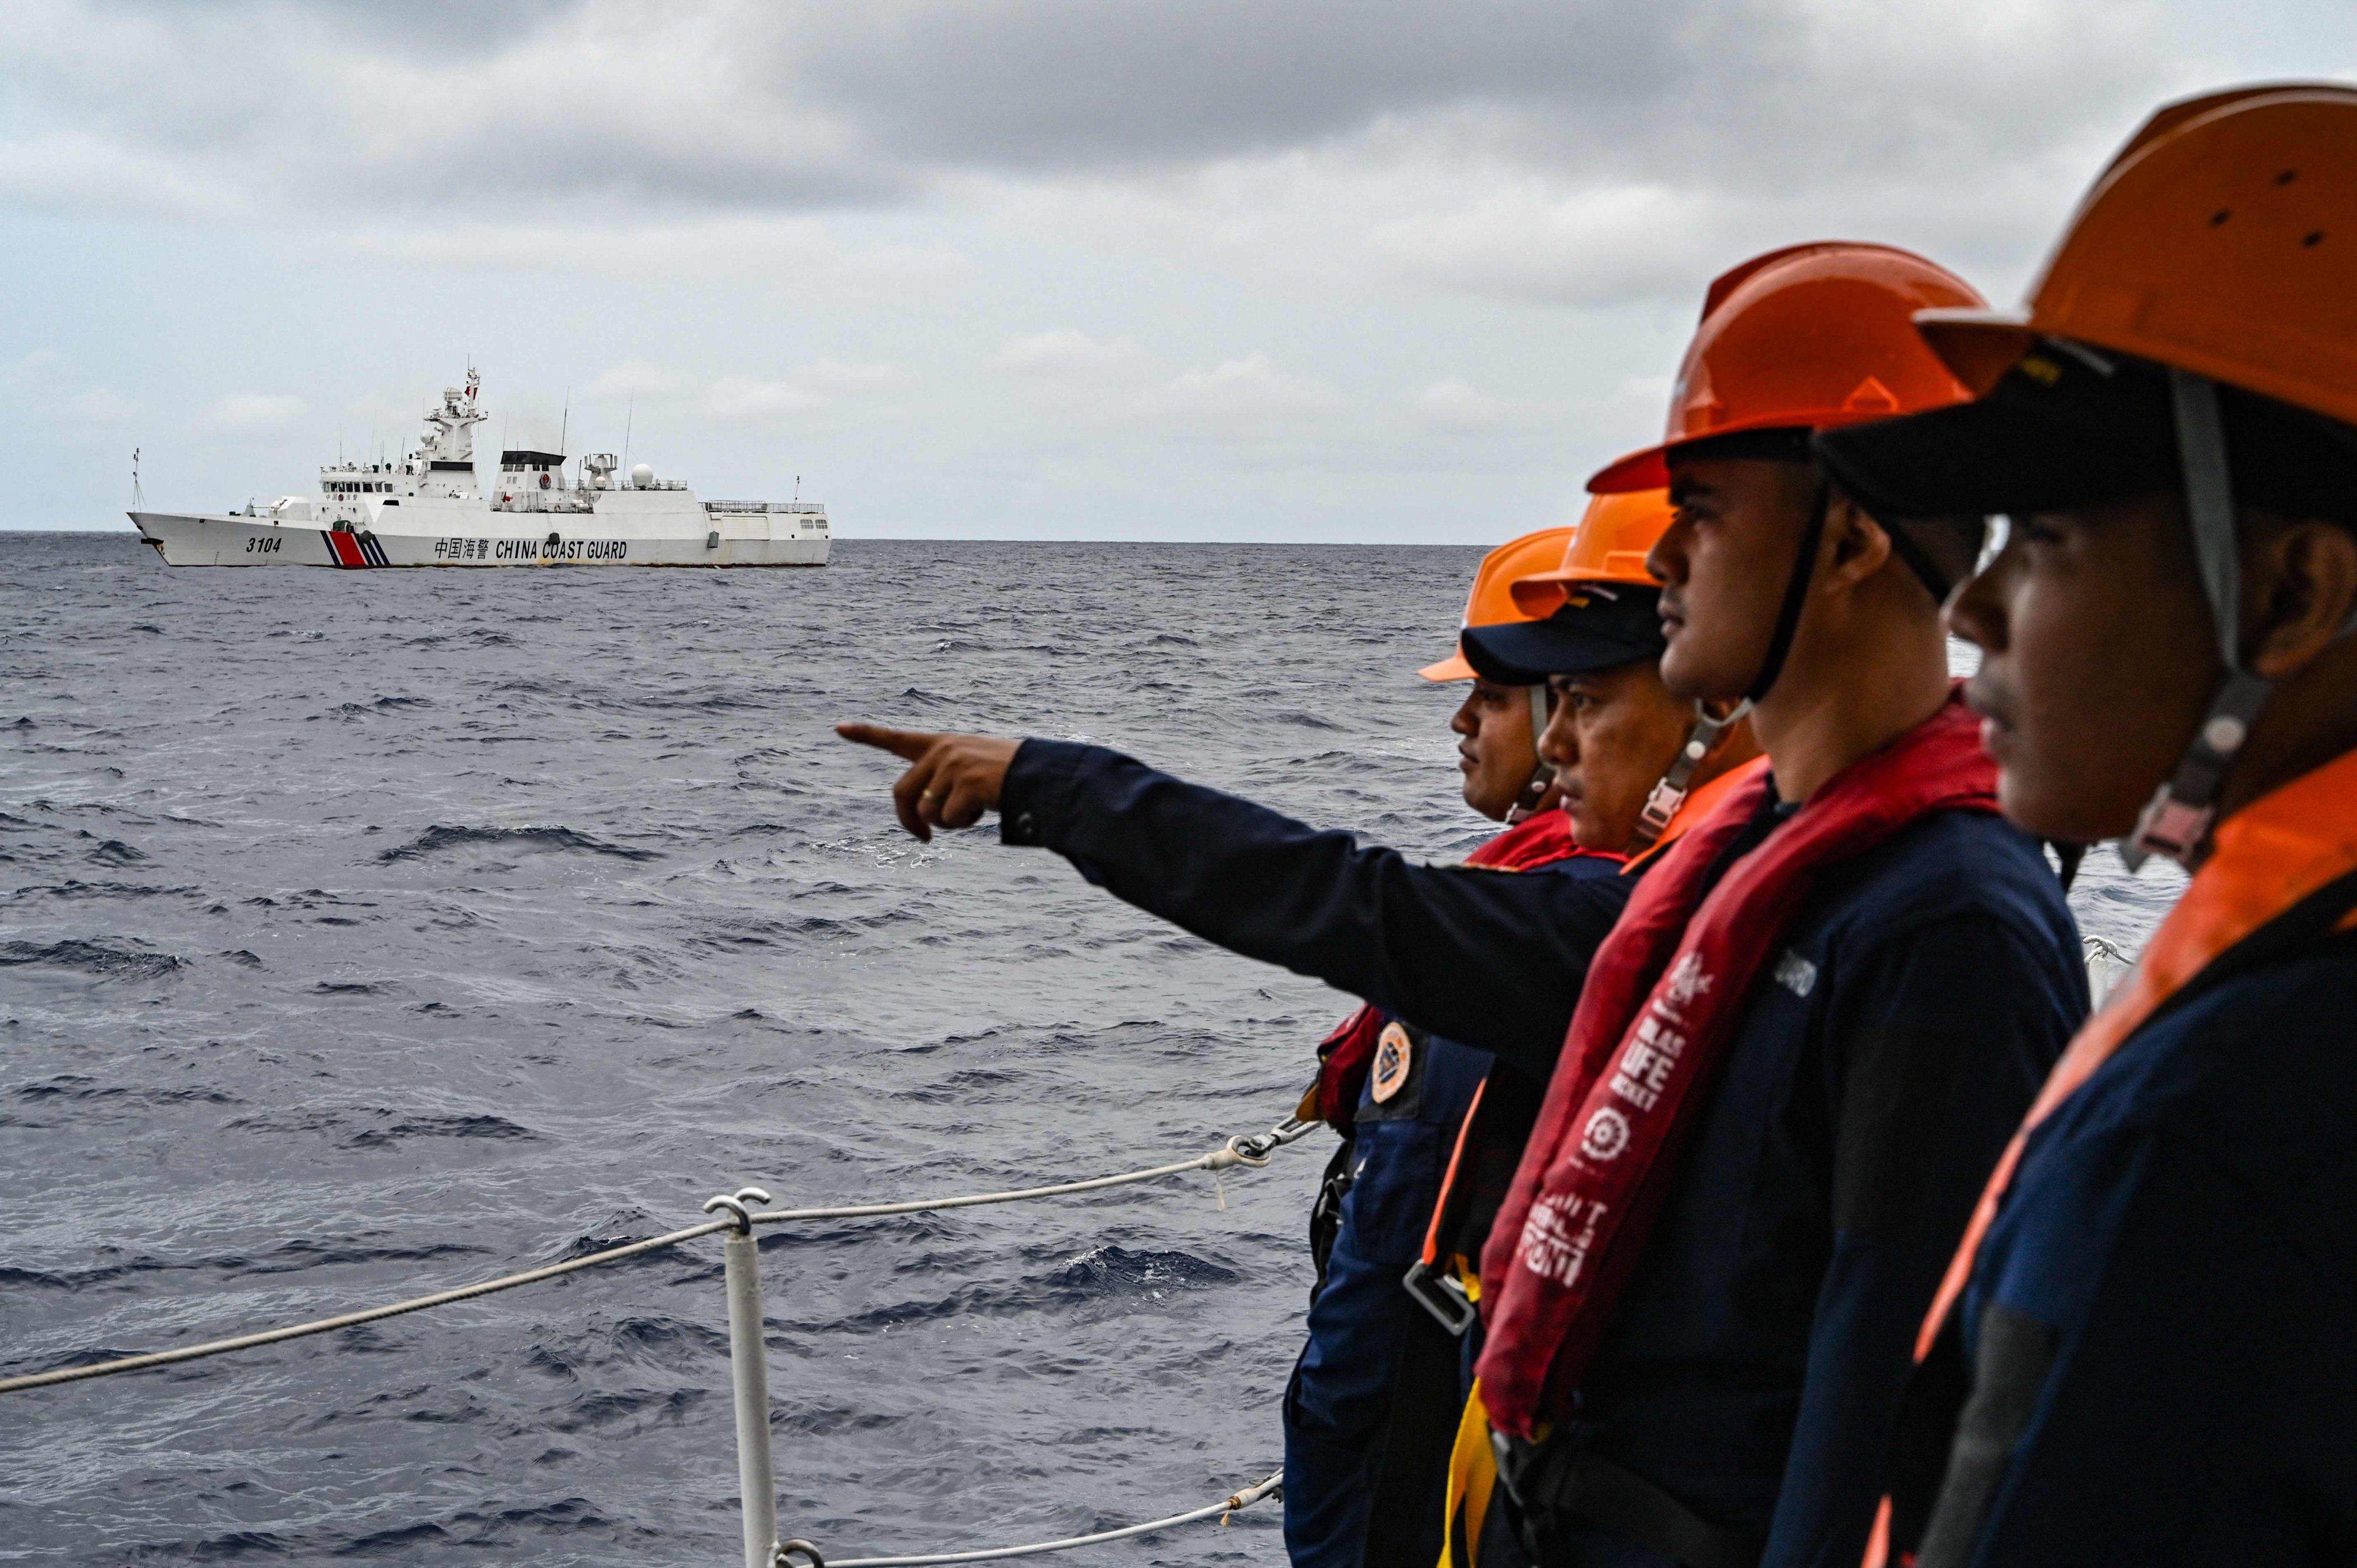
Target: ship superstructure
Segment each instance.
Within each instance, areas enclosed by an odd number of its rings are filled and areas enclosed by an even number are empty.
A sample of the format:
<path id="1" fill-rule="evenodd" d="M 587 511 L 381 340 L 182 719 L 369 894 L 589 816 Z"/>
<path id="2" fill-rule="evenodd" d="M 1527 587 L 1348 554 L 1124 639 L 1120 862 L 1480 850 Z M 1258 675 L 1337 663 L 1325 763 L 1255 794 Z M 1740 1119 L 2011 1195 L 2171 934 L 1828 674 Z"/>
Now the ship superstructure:
<path id="1" fill-rule="evenodd" d="M 399 462 L 339 462 L 320 467 L 317 496 L 283 496 L 275 502 L 218 514 L 129 513 L 142 535 L 173 565 L 498 566 L 559 564 L 644 565 L 824 565 L 831 542 L 825 509 L 818 503 L 698 499 L 683 482 L 658 478 L 651 464 L 636 464 L 624 478 L 613 453 L 586 454 L 576 465 L 562 452 L 523 448 L 501 451 L 496 479 L 487 491 L 479 482 L 474 454 L 474 428 L 489 417 L 479 403 L 479 377 L 470 366 L 464 386 L 447 387 L 426 413 L 420 446 Z"/>

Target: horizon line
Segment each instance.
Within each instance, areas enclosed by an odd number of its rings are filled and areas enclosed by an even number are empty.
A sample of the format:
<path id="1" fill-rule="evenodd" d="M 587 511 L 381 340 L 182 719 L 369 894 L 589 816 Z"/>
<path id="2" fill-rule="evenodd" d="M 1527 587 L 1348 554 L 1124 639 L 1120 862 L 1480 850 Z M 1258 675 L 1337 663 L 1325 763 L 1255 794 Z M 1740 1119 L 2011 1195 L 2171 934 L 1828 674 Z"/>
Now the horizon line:
<path id="1" fill-rule="evenodd" d="M 1092 543 L 1189 544 L 1275 547 L 1394 547 L 1400 548 L 1491 549 L 1498 542 L 1426 540 L 1243 538 L 1212 536 L 1165 537 L 1090 537 L 1046 535 L 974 536 L 957 534 L 836 534 L 831 535 L 833 542 L 1022 543 Z M 141 537 L 133 527 L 69 527 L 0 523 L 0 535 L 117 535 L 136 541 Z"/>

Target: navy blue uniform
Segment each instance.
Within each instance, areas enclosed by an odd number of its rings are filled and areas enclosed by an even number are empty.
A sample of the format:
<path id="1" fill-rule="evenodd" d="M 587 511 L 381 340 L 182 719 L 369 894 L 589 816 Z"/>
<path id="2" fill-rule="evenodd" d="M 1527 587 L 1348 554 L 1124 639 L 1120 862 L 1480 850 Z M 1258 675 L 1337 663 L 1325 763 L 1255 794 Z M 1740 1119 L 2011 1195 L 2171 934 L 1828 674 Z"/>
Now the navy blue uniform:
<path id="1" fill-rule="evenodd" d="M 1402 1277 L 1418 1256 L 1454 1132 L 1491 1058 L 1438 1036 L 1417 1040 L 1412 1077 L 1388 1104 L 1373 1101 L 1372 1078 L 1357 1106 L 1350 1167 L 1351 1178 L 1323 1280 L 1308 1312 L 1308 1337 L 1285 1393 L 1284 1527 L 1289 1561 L 1298 1568 L 1361 1568 L 1403 1351 L 1423 1312 L 1402 1288 Z M 1428 1563 L 1438 1557 L 1440 1498 L 1432 1498 Z"/>
<path id="2" fill-rule="evenodd" d="M 2087 1005 L 2076 934 L 2058 884 L 2034 843 L 1993 816 L 1944 812 L 1822 876 L 1729 1052 L 1637 1273 L 1592 1366 L 1566 1438 L 1639 1474 L 1712 1522 L 1768 1536 L 1766 1563 L 1855 1566 L 1883 1482 L 1884 1456 L 1919 1323 L 1986 1174 Z M 1100 886 L 1222 945 L 1324 979 L 1416 1023 L 1548 1074 L 1592 955 L 1626 896 L 1629 878 L 1569 879 L 1425 867 L 1163 775 L 1101 748 L 1026 741 L 1002 794 L 1005 841 L 1052 846 Z M 1586 1527 L 1567 1562 L 1667 1568 L 1670 1559 L 1600 1526 Z"/>
<path id="3" fill-rule="evenodd" d="M 1976 1385 L 1948 1485 L 1976 1489 L 1984 1507 L 1934 1525 L 1966 1530 L 1946 1565 L 2220 1564 L 2254 1568 L 2357 1562 L 2357 959 L 2344 950 L 2287 960 L 2223 983 L 2151 1021 L 2035 1131 L 1980 1252 L 1961 1308 Z M 1975 1500 L 1942 1494 L 1941 1514 Z"/>
<path id="4" fill-rule="evenodd" d="M 1438 1036 L 1420 1035 L 1414 1043 L 1408 1076 L 1390 1099 L 1378 1102 L 1371 1073 L 1354 1114 L 1350 1184 L 1322 1285 L 1308 1314 L 1308 1338 L 1287 1390 L 1285 1403 L 1285 1537 L 1295 1568 L 1358 1568 L 1366 1555 L 1370 1507 L 1386 1457 L 1388 1422 L 1407 1337 L 1426 1330 L 1422 1310 L 1402 1287 L 1403 1275 L 1418 1258 L 1460 1123 L 1493 1061 L 1490 1055 Z M 1435 1468 L 1428 1506 L 1405 1509 L 1428 1522 L 1428 1542 L 1387 1544 L 1385 1558 L 1435 1562 L 1441 1547 L 1442 1472 Z M 1620 869 L 1618 859 L 1577 855 L 1515 874 L 1525 876 L 1610 877 Z"/>
<path id="5" fill-rule="evenodd" d="M 1763 1563 L 1780 1568 L 1856 1568 L 1865 1545 L 1917 1330 L 1986 1176 L 2088 1005 L 2076 935 L 2058 883 L 2033 842 L 1993 816 L 1949 812 L 1924 819 L 1870 853 L 1828 871 L 1786 929 L 1783 950 L 1760 979 L 1640 1265 L 1582 1383 L 1573 1439 L 1664 1488 L 1708 1520 L 1764 1534 Z M 1657 1567 L 1670 1561 L 1598 1527 L 1573 1562 Z"/>
<path id="6" fill-rule="evenodd" d="M 1552 1072 L 1587 963 L 1628 899 L 1628 878 L 1539 876 L 1466 866 L 1422 865 L 1390 849 L 1361 846 L 1351 833 L 1313 829 L 1238 798 L 1183 782 L 1103 747 L 1031 739 L 1023 742 L 1001 788 L 1002 841 L 1009 845 L 1044 845 L 1062 854 L 1092 883 L 1222 948 L 1317 978 L 1425 1028 L 1523 1065 L 1542 1083 Z"/>

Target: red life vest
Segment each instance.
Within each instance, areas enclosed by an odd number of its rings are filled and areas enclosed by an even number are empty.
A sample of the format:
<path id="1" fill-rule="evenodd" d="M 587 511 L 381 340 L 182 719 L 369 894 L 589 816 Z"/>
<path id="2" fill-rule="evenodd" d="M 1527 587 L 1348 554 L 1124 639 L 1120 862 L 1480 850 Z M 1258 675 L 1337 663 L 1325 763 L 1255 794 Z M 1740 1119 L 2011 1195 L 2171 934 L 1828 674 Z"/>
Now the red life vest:
<path id="1" fill-rule="evenodd" d="M 1558 807 L 1536 813 L 1495 836 L 1467 856 L 1467 865 L 1510 871 L 1523 871 L 1577 855 L 1597 854 L 1580 847 L 1572 836 L 1567 814 Z"/>
<path id="2" fill-rule="evenodd" d="M 1481 1110 L 1491 1084 L 1485 1078 L 1460 1122 L 1426 1231 L 1421 1261 L 1427 1269 L 1457 1265 L 1444 1255 L 1444 1237 L 1462 1237 L 1466 1227 L 1483 1224 L 1463 1178 L 1472 1168 L 1468 1155 L 1483 1157 L 1490 1141 L 1481 1137 Z M 1724 797 L 1769 771 L 1768 758 L 1759 756 L 1689 790 L 1674 817 L 1651 846 L 1621 867 L 1622 875 L 1635 875 L 1648 868 L 1691 828 L 1707 818 Z"/>
<path id="3" fill-rule="evenodd" d="M 1918 1335 L 1914 1357 L 1919 1365 L 1930 1355 L 1969 1280 L 1975 1257 L 2018 1165 L 2029 1134 L 2089 1079 L 2169 1000 L 2233 949 L 2314 895 L 2357 871 L 2357 752 L 2349 753 L 2277 789 L 2218 823 L 2212 834 L 2212 851 L 2150 940 L 2127 983 L 2074 1036 L 1996 1166 Z M 1865 1568 L 1884 1568 L 1893 1507 L 1888 1496 L 1882 1500 L 1865 1558 Z M 2357 922 L 2353 912 L 2334 928 L 2345 931 Z"/>
<path id="4" fill-rule="evenodd" d="M 1490 1336 L 1478 1369 L 1492 1427 L 1522 1437 L 1578 1382 L 1639 1258 L 1676 1165 L 1676 1155 L 1789 920 L 1804 904 L 1818 872 L 1870 851 L 1925 815 L 1944 811 L 1996 811 L 1996 770 L 1978 745 L 1978 721 L 1954 693 L 1926 721 L 1838 774 L 1764 842 L 1706 887 L 1715 862 L 1757 819 L 1770 786 L 1764 774 L 1729 795 L 1652 866 L 1594 960 L 1544 1105 L 1482 1259 L 1481 1304 Z"/>

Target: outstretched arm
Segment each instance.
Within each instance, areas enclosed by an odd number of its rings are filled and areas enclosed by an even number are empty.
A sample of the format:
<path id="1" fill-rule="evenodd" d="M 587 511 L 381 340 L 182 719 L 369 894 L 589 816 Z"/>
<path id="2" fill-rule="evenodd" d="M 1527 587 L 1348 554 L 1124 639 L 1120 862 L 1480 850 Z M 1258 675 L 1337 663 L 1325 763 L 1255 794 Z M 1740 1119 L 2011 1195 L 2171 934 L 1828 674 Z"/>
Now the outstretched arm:
<path id="1" fill-rule="evenodd" d="M 1318 978 L 1434 1031 L 1509 1058 L 1544 1078 L 1551 1069 L 1591 956 L 1626 900 L 1625 880 L 1422 866 L 1388 849 L 1361 847 L 1348 832 L 1318 831 L 1232 796 L 1183 782 L 1105 748 L 1050 742 L 928 735 L 845 724 L 844 737 L 892 751 L 911 764 L 893 792 L 902 824 L 922 839 L 934 828 L 969 826 L 989 809 L 1001 811 L 1004 843 L 1049 846 L 1070 859 L 1086 878 L 1126 901 L 1232 950 Z"/>

